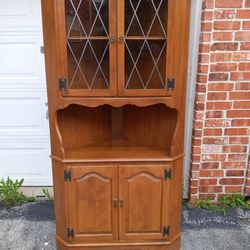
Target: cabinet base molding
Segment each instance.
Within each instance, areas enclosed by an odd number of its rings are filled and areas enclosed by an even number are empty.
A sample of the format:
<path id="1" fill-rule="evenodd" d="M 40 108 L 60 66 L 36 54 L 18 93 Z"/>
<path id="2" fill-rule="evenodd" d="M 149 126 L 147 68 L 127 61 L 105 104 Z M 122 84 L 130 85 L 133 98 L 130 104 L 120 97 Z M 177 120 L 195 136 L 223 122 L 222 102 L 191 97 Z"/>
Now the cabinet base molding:
<path id="1" fill-rule="evenodd" d="M 180 234 L 171 242 L 140 242 L 132 243 L 126 242 L 108 243 L 78 244 L 71 244 L 66 242 L 59 237 L 58 236 L 56 237 L 57 247 L 58 250 L 179 250 L 180 248 L 180 238 L 181 234 Z"/>

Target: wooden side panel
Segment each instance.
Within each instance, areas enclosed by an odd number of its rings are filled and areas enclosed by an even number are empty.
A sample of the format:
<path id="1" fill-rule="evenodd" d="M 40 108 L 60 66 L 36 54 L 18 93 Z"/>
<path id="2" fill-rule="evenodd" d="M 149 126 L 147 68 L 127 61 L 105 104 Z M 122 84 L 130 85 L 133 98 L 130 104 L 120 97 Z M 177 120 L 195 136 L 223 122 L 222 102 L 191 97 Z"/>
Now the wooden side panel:
<path id="1" fill-rule="evenodd" d="M 56 12 L 55 1 L 47 0 L 42 0 L 43 29 L 44 39 L 45 54 L 46 72 L 47 90 L 48 96 L 48 109 L 49 113 L 50 127 L 51 145 L 52 155 L 62 156 L 63 153 L 60 147 L 60 140 L 56 131 L 56 110 L 62 106 L 61 97 L 58 86 L 59 72 L 59 63 L 57 49 L 57 33 Z"/>
<path id="2" fill-rule="evenodd" d="M 173 161 L 172 176 L 171 182 L 169 188 L 169 201 L 171 202 L 169 205 L 169 215 L 170 235 L 170 241 L 171 241 L 178 236 L 181 232 L 181 216 L 182 196 L 182 175 L 183 169 L 182 171 L 183 165 L 183 158 L 180 158 L 174 162 Z"/>
<path id="3" fill-rule="evenodd" d="M 53 185 L 54 197 L 54 201 L 56 224 L 56 233 L 58 236 L 64 240 L 67 240 L 67 228 L 68 224 L 67 209 L 66 194 L 64 186 L 64 184 L 65 186 L 63 165 L 57 161 L 53 160 L 52 162 L 53 168 Z"/>
<path id="4" fill-rule="evenodd" d="M 117 239 L 117 232 L 118 222 L 117 218 L 118 214 L 118 209 L 114 201 L 117 200 L 118 194 L 118 189 L 117 185 L 118 177 L 118 167 L 103 166 L 105 167 L 83 167 L 82 166 L 69 168 L 71 169 L 72 181 L 67 183 L 66 187 L 68 195 L 69 221 L 70 228 L 74 228 L 75 235 L 73 239 L 74 243 L 87 241 L 100 240 L 104 241 Z"/>
<path id="5" fill-rule="evenodd" d="M 178 125 L 177 129 L 173 138 L 173 146 L 174 144 L 172 155 L 179 154 L 183 152 L 184 135 L 185 115 L 185 108 L 187 76 L 188 58 L 188 52 L 190 16 L 190 12 L 191 0 L 168 0 L 171 1 L 173 6 L 173 10 L 170 14 L 172 15 L 171 20 L 173 41 L 172 50 L 173 52 L 171 61 L 171 65 L 172 77 L 175 78 L 175 88 L 173 92 L 173 107 L 179 110 L 180 114 L 179 116 Z"/>
<path id="6" fill-rule="evenodd" d="M 164 166 L 144 166 L 127 165 L 119 167 L 119 196 L 120 201 L 119 224 L 120 240 L 148 240 L 167 239 L 163 234 L 163 226 L 167 224 L 168 219 L 166 213 L 168 208 L 164 206 L 164 200 L 166 192 L 168 192 L 168 185 L 163 178 Z"/>

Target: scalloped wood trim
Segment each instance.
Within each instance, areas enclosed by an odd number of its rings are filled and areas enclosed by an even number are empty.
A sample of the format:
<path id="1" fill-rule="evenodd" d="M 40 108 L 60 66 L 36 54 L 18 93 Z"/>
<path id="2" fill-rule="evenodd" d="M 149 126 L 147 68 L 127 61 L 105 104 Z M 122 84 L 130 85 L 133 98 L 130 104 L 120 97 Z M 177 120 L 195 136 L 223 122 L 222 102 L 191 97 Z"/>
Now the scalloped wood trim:
<path id="1" fill-rule="evenodd" d="M 120 107 L 128 104 L 135 105 L 140 107 L 144 107 L 156 104 L 164 104 L 168 107 L 170 108 L 174 108 L 173 103 L 171 98 L 134 98 L 130 97 L 126 98 L 119 97 L 111 98 L 87 98 L 89 97 L 83 98 L 76 98 L 64 97 L 66 98 L 62 98 L 62 100 L 64 108 L 65 108 L 72 104 L 76 104 L 88 107 L 96 107 L 101 106 L 106 104 L 115 107 Z"/>

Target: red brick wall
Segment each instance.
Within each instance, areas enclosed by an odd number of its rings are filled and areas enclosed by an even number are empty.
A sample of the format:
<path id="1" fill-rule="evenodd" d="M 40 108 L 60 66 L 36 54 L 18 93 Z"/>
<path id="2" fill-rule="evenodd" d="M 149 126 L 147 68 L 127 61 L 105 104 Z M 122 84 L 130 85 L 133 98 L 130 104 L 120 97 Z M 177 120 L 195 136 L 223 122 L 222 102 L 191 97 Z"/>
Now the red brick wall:
<path id="1" fill-rule="evenodd" d="M 199 51 L 199 60 L 195 104 L 192 147 L 190 183 L 190 197 L 193 202 L 196 199 L 204 199 L 210 197 L 217 199 L 220 195 L 232 193 L 250 194 L 249 144 L 250 126 L 250 0 L 203 0 L 202 21 Z"/>

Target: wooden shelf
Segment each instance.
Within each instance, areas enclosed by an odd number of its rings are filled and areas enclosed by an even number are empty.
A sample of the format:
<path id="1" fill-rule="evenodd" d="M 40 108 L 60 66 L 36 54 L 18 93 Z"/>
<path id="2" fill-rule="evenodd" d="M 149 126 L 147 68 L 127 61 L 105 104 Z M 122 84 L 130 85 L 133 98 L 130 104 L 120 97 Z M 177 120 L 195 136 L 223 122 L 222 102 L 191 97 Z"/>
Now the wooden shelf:
<path id="1" fill-rule="evenodd" d="M 109 40 L 109 37 L 105 36 L 93 36 L 89 37 L 83 36 L 69 36 L 68 39 L 70 41 L 79 41 L 94 40 Z"/>
<path id="2" fill-rule="evenodd" d="M 125 40 L 167 40 L 167 37 L 163 36 L 149 36 L 145 37 L 141 36 L 127 36 L 126 35 Z"/>
<path id="3" fill-rule="evenodd" d="M 79 148 L 66 152 L 65 156 L 66 160 L 70 160 L 93 161 L 93 162 L 100 161 L 136 161 L 161 160 L 165 161 L 171 158 L 167 156 L 167 153 L 162 149 L 157 149 L 157 148 L 144 145 L 136 145 L 135 143 L 129 142 L 127 139 L 124 138 L 120 139 L 107 139 L 101 142 Z"/>
<path id="4" fill-rule="evenodd" d="M 74 41 L 78 42 L 78 41 L 95 40 L 109 40 L 109 37 L 105 36 L 92 36 L 88 37 L 84 36 L 69 36 L 67 39 L 70 41 Z M 141 36 L 127 36 L 126 35 L 125 40 L 165 40 L 168 38 L 164 36 L 149 36 L 145 37 Z"/>

